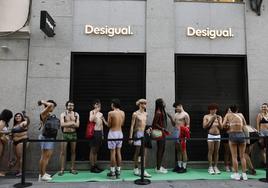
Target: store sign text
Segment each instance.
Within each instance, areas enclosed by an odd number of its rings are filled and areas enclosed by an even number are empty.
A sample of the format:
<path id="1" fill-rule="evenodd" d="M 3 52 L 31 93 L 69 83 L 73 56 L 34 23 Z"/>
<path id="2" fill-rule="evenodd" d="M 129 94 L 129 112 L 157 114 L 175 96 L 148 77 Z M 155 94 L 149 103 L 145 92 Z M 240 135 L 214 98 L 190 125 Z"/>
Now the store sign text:
<path id="1" fill-rule="evenodd" d="M 230 38 L 234 37 L 234 34 L 232 32 L 232 28 L 224 29 L 212 29 L 208 28 L 204 29 L 196 29 L 192 27 L 187 27 L 187 36 L 190 37 L 194 37 L 192 36 L 199 37 L 207 37 L 211 39 L 215 39 L 219 37 Z"/>
<path id="2" fill-rule="evenodd" d="M 111 27 L 107 26 L 101 27 L 97 27 L 90 25 L 85 25 L 85 34 L 105 35 L 109 37 L 114 37 L 116 35 L 122 35 L 126 36 L 133 35 L 133 33 L 131 29 L 131 26 L 119 27 Z"/>

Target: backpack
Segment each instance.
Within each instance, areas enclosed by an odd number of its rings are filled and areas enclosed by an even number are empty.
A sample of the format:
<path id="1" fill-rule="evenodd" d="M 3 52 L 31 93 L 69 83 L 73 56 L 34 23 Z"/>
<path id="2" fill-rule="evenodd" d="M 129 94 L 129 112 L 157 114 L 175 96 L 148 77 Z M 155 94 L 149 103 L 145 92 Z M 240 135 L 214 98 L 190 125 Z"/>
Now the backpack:
<path id="1" fill-rule="evenodd" d="M 52 114 L 54 115 L 50 115 L 44 123 L 44 128 L 43 126 L 42 134 L 44 137 L 51 138 L 56 138 L 57 136 L 58 129 L 60 128 L 60 121 L 56 116 L 56 115 Z"/>

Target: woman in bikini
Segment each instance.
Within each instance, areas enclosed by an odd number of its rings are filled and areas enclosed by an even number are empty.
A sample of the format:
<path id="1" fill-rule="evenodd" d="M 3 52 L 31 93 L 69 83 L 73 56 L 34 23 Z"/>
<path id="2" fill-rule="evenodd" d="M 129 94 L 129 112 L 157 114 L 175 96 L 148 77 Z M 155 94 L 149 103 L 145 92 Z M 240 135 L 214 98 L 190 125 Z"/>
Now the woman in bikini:
<path id="1" fill-rule="evenodd" d="M 261 111 L 257 116 L 257 130 L 260 134 L 262 136 L 268 136 L 268 105 L 267 103 L 263 103 L 261 107 Z M 260 144 L 262 159 L 262 163 L 263 161 L 264 166 L 266 166 L 266 152 L 265 141 L 264 139 L 260 139 L 259 145 Z"/>
<path id="2" fill-rule="evenodd" d="M 23 147 L 23 141 L 28 139 L 27 131 L 28 129 L 29 121 L 28 117 L 26 117 L 21 113 L 16 113 L 14 117 L 13 123 L 12 134 L 13 145 L 14 151 L 16 158 L 15 166 L 17 171 L 16 176 L 19 177 L 21 176 L 22 157 Z"/>
<path id="3" fill-rule="evenodd" d="M 224 116 L 223 125 L 224 127 L 228 128 L 229 134 L 229 144 L 231 152 L 232 158 L 233 169 L 234 173 L 231 176 L 232 179 L 239 180 L 242 178 L 243 180 L 247 180 L 248 179 L 246 173 L 246 165 L 245 154 L 246 144 L 245 135 L 243 131 L 243 126 L 245 126 L 246 122 L 242 114 L 238 112 L 238 108 L 235 104 L 230 107 L 231 112 L 227 113 L 225 117 Z M 242 166 L 242 177 L 238 172 L 238 162 L 237 157 L 238 155 L 237 150 L 239 151 L 239 155 Z"/>

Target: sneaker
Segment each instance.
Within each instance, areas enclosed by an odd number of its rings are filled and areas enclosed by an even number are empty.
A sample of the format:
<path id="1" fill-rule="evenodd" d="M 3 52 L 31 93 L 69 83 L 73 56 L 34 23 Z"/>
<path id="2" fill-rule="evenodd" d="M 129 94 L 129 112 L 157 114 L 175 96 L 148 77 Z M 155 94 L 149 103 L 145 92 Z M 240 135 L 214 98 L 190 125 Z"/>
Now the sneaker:
<path id="1" fill-rule="evenodd" d="M 168 170 L 161 166 L 159 170 L 157 168 L 155 169 L 156 173 L 160 173 L 165 174 L 169 171 Z"/>
<path id="2" fill-rule="evenodd" d="M 210 167 L 208 168 L 208 172 L 210 175 L 214 175 L 215 173 L 214 169 L 212 168 L 214 167 Z"/>
<path id="3" fill-rule="evenodd" d="M 182 167 L 179 167 L 177 164 L 176 167 L 175 166 L 173 170 L 171 171 L 176 172 L 180 171 Z"/>
<path id="4" fill-rule="evenodd" d="M 45 173 L 44 175 L 48 176 L 49 177 L 53 177 L 49 174 Z"/>
<path id="5" fill-rule="evenodd" d="M 248 180 L 248 178 L 246 174 L 247 173 L 242 173 L 242 177 L 241 175 L 242 179 L 243 180 Z"/>
<path id="6" fill-rule="evenodd" d="M 96 166 L 92 166 L 90 169 L 90 172 L 95 173 L 100 173 L 101 172 Z"/>
<path id="7" fill-rule="evenodd" d="M 231 172 L 231 170 L 229 166 L 227 166 L 225 167 L 226 171 L 227 172 Z"/>
<path id="8" fill-rule="evenodd" d="M 215 165 L 214 170 L 215 174 L 220 174 L 221 172 Z"/>
<path id="9" fill-rule="evenodd" d="M 18 172 L 14 175 L 17 177 L 21 177 L 22 175 L 22 173 L 20 172 Z"/>
<path id="10" fill-rule="evenodd" d="M 138 168 L 134 168 L 133 173 L 135 174 L 133 175 L 140 176 L 140 170 Z"/>
<path id="11" fill-rule="evenodd" d="M 116 169 L 115 175 L 116 173 L 116 179 L 120 179 L 121 172 L 117 170 Z"/>
<path id="12" fill-rule="evenodd" d="M 105 171 L 99 167 L 96 165 L 95 164 L 95 168 L 99 171 L 101 171 L 99 172 Z"/>
<path id="13" fill-rule="evenodd" d="M 151 178 L 151 176 L 145 169 L 144 173 L 144 177 L 149 178 Z"/>
<path id="14" fill-rule="evenodd" d="M 234 173 L 231 175 L 231 179 L 237 180 L 241 180 L 239 179 L 241 178 L 239 173 Z"/>
<path id="15" fill-rule="evenodd" d="M 63 176 L 64 175 L 64 171 L 60 171 L 58 174 L 58 176 Z M 46 174 L 45 173 L 45 175 L 46 175 Z"/>
<path id="16" fill-rule="evenodd" d="M 181 167 L 179 171 L 176 172 L 179 173 L 186 173 L 187 171 L 187 169 L 182 167 L 182 169 Z"/>
<path id="17" fill-rule="evenodd" d="M 111 172 L 107 173 L 107 177 L 109 177 L 111 179 L 116 179 L 116 175 L 115 172 L 109 171 Z"/>
<path id="18" fill-rule="evenodd" d="M 52 178 L 45 175 L 44 174 L 41 178 L 41 181 L 48 181 L 52 180 Z"/>

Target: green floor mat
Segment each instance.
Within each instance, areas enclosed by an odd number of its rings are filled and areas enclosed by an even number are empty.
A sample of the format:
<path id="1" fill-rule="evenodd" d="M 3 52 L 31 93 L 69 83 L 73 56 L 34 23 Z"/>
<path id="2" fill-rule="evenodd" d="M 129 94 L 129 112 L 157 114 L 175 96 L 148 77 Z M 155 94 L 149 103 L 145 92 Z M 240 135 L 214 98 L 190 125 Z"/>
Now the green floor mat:
<path id="1" fill-rule="evenodd" d="M 133 175 L 133 170 L 122 170 L 121 173 L 120 179 L 115 180 L 111 180 L 107 178 L 107 176 L 108 170 L 106 170 L 101 173 L 97 174 L 88 172 L 89 171 L 81 171 L 76 175 L 71 174 L 67 172 L 65 172 L 63 176 L 58 176 L 56 173 L 49 182 L 57 183 L 70 182 L 85 182 L 94 181 L 98 182 L 111 181 L 133 181 L 140 178 L 137 176 Z M 217 175 L 209 175 L 207 171 L 207 169 L 193 169 L 189 168 L 187 169 L 187 173 L 179 174 L 171 171 L 171 170 L 166 174 L 157 174 L 153 169 L 149 169 L 146 171 L 152 175 L 152 177 L 148 179 L 152 180 L 150 181 L 169 180 L 202 180 L 200 179 L 209 180 L 229 180 L 230 178 L 231 172 L 222 172 L 221 174 Z M 249 180 L 250 179 L 254 179 L 265 178 L 265 171 L 263 170 L 257 170 L 257 175 L 253 176 L 254 175 L 248 175 Z"/>

